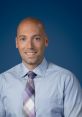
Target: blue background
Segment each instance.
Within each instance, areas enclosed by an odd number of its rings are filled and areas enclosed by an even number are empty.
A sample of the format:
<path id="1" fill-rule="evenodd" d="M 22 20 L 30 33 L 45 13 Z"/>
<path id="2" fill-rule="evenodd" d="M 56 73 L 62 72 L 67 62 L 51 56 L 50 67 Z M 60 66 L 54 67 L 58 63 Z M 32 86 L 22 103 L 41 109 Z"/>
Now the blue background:
<path id="1" fill-rule="evenodd" d="M 0 0 L 0 73 L 10 68 L 19 63 L 20 63 L 21 60 L 17 50 L 15 47 L 15 43 L 16 29 L 18 24 L 23 18 L 31 16 L 34 17 L 41 19 L 44 23 L 46 27 L 46 31 L 48 35 L 49 41 L 49 45 L 47 49 L 46 50 L 46 56 L 48 60 L 53 62 L 56 64 L 66 68 L 72 71 L 77 77 L 82 85 L 82 40 L 82 1 L 80 0 L 64 0 L 66 1 L 60 0 L 7 0 Z"/>

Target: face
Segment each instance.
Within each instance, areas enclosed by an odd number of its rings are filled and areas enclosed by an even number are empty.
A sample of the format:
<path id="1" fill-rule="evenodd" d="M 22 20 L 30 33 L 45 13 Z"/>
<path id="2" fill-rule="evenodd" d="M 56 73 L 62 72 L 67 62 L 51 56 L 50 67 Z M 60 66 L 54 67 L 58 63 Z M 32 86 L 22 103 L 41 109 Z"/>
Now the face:
<path id="1" fill-rule="evenodd" d="M 48 42 L 47 37 L 46 37 L 42 28 L 39 24 L 31 23 L 33 22 L 27 23 L 29 22 L 23 22 L 25 23 L 21 24 L 18 30 L 16 41 L 16 48 L 18 48 L 20 54 L 23 62 L 29 69 L 33 69 L 34 68 L 42 62 L 44 56 L 44 52 L 45 48 L 48 44 Z"/>

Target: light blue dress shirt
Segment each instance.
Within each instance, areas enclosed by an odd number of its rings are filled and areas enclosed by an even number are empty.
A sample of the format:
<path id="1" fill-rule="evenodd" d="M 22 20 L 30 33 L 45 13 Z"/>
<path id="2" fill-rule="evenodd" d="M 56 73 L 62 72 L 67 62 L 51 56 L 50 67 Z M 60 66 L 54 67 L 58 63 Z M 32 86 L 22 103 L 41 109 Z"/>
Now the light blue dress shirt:
<path id="1" fill-rule="evenodd" d="M 33 70 L 37 75 L 35 79 L 34 78 L 35 90 L 35 101 L 36 117 L 82 117 L 82 93 L 80 85 L 75 76 L 69 71 L 52 63 L 49 63 L 45 60 L 47 59 L 43 59 L 42 63 L 37 67 Z M 19 64 L 9 70 L 5 72 L 0 75 L 0 117 L 25 117 L 24 113 L 23 112 L 23 94 L 28 77 L 29 76 L 25 76 L 25 75 L 29 70 L 25 67 L 23 63 L 22 63 L 20 64 Z"/>

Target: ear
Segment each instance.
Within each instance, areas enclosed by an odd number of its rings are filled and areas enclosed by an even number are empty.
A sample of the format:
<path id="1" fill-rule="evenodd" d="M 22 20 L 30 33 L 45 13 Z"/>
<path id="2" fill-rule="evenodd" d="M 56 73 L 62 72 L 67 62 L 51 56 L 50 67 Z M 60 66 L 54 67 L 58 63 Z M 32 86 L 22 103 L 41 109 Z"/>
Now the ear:
<path id="1" fill-rule="evenodd" d="M 48 44 L 48 39 L 49 38 L 45 37 L 45 45 L 47 48 Z"/>
<path id="2" fill-rule="evenodd" d="M 16 46 L 17 49 L 18 47 L 17 36 L 16 38 L 16 42 L 15 40 Z"/>

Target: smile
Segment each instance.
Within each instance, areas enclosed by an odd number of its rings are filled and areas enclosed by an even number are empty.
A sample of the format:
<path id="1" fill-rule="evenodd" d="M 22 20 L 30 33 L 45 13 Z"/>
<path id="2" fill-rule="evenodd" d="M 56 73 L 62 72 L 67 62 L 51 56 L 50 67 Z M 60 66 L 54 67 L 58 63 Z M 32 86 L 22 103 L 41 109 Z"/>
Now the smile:
<path id="1" fill-rule="evenodd" d="M 31 56 L 36 54 L 36 52 L 25 52 L 26 55 Z"/>

